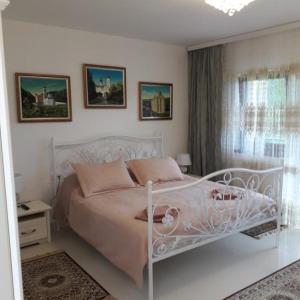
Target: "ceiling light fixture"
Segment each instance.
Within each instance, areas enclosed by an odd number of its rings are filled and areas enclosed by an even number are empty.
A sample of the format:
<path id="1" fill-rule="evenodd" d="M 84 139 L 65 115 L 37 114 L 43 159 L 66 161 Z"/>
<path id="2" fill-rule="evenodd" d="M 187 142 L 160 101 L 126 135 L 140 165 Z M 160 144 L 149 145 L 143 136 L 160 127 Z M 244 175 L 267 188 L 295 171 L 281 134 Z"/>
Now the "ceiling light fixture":
<path id="1" fill-rule="evenodd" d="M 206 3 L 216 8 L 217 9 L 222 11 L 230 16 L 232 16 L 237 12 L 238 12 L 250 3 L 254 1 L 255 0 L 205 0 Z"/>

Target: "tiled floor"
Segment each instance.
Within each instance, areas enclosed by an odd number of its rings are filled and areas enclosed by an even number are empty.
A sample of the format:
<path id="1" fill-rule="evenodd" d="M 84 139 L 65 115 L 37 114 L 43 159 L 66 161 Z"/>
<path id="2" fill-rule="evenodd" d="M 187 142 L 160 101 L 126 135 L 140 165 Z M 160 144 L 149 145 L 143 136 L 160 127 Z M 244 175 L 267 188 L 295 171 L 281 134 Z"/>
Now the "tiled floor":
<path id="1" fill-rule="evenodd" d="M 155 299 L 166 300 L 188 299 L 203 300 L 219 300 L 283 267 L 300 258 L 300 230 L 282 231 L 280 239 L 280 247 L 275 250 L 275 235 L 267 237 L 259 241 L 240 234 L 213 243 L 161 262 L 154 266 L 154 274 Z M 60 249 L 67 251 L 79 264 L 113 295 L 120 300 L 138 300 L 147 299 L 147 292 L 146 285 L 143 291 L 137 289 L 132 280 L 112 265 L 100 254 L 70 230 L 66 229 L 53 234 L 53 243 L 45 244 L 24 249 L 21 257 L 26 258 Z"/>

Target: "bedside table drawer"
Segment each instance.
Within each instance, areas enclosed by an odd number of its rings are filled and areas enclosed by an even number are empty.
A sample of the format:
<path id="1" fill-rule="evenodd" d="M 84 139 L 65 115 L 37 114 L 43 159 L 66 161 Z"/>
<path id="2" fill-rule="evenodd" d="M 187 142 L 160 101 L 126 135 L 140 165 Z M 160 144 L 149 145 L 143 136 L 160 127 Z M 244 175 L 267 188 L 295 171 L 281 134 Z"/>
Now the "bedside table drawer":
<path id="1" fill-rule="evenodd" d="M 33 242 L 47 238 L 47 222 L 46 217 L 42 216 L 44 217 L 35 218 L 24 221 L 20 221 L 19 224 L 20 245 Z"/>

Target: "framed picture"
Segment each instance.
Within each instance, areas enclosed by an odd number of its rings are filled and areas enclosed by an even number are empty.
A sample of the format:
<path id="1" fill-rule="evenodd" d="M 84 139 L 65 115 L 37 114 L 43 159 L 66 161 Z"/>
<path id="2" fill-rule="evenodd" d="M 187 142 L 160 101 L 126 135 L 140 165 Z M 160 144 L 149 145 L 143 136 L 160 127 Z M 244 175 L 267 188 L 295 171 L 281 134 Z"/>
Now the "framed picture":
<path id="1" fill-rule="evenodd" d="M 172 120 L 173 102 L 173 84 L 167 83 L 140 82 L 139 83 L 139 112 L 140 120 Z"/>
<path id="2" fill-rule="evenodd" d="M 127 108 L 126 93 L 126 68 L 109 66 L 83 64 L 84 90 L 85 108 Z"/>
<path id="3" fill-rule="evenodd" d="M 17 93 L 17 102 L 18 118 L 19 122 L 49 122 L 68 121 L 72 121 L 71 94 L 71 89 L 70 78 L 69 76 L 23 73 L 17 73 L 15 74 Z"/>

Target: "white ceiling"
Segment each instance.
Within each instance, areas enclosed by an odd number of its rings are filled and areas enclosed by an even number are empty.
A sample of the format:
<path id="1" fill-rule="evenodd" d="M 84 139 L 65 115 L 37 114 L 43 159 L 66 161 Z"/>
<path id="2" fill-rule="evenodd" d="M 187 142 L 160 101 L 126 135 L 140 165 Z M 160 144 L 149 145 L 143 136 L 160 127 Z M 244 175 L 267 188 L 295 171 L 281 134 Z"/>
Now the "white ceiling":
<path id="1" fill-rule="evenodd" d="M 205 4 L 203 0 L 12 0 L 10 4 L 4 13 L 4 17 L 21 21 L 52 25 L 122 36 L 136 38 L 186 46 L 192 45 L 244 33 L 288 23 L 300 20 L 300 0 L 256 0 L 243 10 L 232 17 L 226 15 Z"/>

